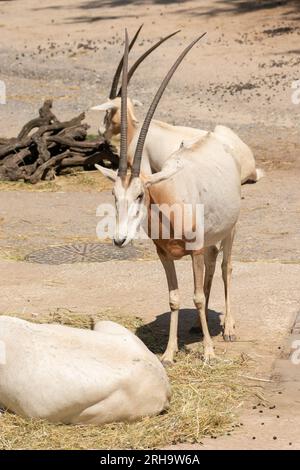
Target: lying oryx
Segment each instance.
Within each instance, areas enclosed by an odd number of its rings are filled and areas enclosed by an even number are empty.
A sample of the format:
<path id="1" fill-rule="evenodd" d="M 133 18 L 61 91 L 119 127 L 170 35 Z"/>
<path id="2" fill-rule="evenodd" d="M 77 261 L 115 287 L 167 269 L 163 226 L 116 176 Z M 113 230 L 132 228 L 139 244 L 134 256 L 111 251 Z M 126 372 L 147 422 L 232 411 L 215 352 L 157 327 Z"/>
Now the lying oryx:
<path id="1" fill-rule="evenodd" d="M 99 424 L 117 421 L 131 421 L 144 416 L 158 414 L 168 406 L 170 395 L 169 383 L 164 369 L 160 362 L 134 334 L 118 324 L 108 321 L 97 322 L 94 331 L 53 324 L 34 324 L 14 317 L 0 316 L 0 406 L 25 417 L 46 419 L 52 422 L 92 424 Z"/>
<path id="2" fill-rule="evenodd" d="M 115 182 L 113 190 L 116 206 L 116 230 L 114 238 L 115 244 L 121 247 L 126 246 L 134 237 L 146 211 L 148 215 L 148 225 L 151 226 L 152 204 L 172 206 L 174 204 L 181 206 L 184 216 L 187 205 L 192 208 L 192 217 L 182 217 L 182 237 L 174 236 L 174 217 L 163 214 L 171 226 L 171 230 L 169 239 L 163 239 L 161 225 L 159 236 L 154 241 L 159 256 L 165 270 L 168 284 L 171 313 L 170 334 L 167 348 L 163 356 L 163 361 L 172 362 L 174 355 L 178 348 L 177 335 L 179 300 L 178 288 L 174 260 L 191 254 L 194 274 L 194 303 L 198 310 L 204 337 L 204 356 L 206 361 L 215 356 L 207 324 L 206 314 L 212 275 L 209 260 L 215 256 L 216 244 L 220 242 L 223 249 L 222 271 L 225 288 L 226 309 L 224 331 L 224 339 L 233 341 L 235 337 L 235 326 L 230 307 L 231 254 L 235 228 L 240 208 L 240 169 L 238 161 L 233 157 L 229 149 L 210 133 L 187 147 L 183 146 L 168 159 L 160 172 L 144 176 L 141 172 L 141 163 L 144 145 L 151 120 L 161 97 L 169 81 L 186 54 L 200 38 L 192 42 L 179 57 L 163 81 L 149 109 L 141 129 L 134 156 L 131 172 L 127 175 L 127 84 L 128 38 L 126 33 L 122 87 L 120 162 L 118 172 L 96 165 L 102 173 Z M 203 246 L 193 249 L 187 248 L 187 241 L 184 235 L 187 229 L 194 232 L 203 228 L 204 240 Z M 204 207 L 204 221 L 197 221 L 196 212 L 199 205 Z M 206 256 L 206 269 L 204 281 L 204 262 Z"/>
<path id="3" fill-rule="evenodd" d="M 141 168 L 143 174 L 149 174 L 157 172 L 161 170 L 165 162 L 183 143 L 195 138 L 204 136 L 209 133 L 204 130 L 182 126 L 176 126 L 152 119 L 148 132 L 143 151 L 142 167 Z M 256 169 L 255 159 L 251 150 L 232 130 L 225 126 L 218 125 L 214 130 L 214 134 L 230 151 L 234 157 L 238 160 L 241 167 L 241 183 L 258 181 L 263 174 L 262 170 Z M 116 70 L 112 83 L 109 99 L 101 105 L 95 106 L 91 109 L 96 110 L 106 111 L 104 122 L 104 128 L 103 133 L 106 140 L 116 143 L 116 139 L 120 135 L 121 103 L 121 87 L 118 92 L 118 84 L 123 64 L 123 57 Z M 128 138 L 128 164 L 132 164 L 136 146 L 141 128 L 134 111 L 134 106 L 142 104 L 137 100 L 132 100 L 128 97 L 127 102 Z M 129 70 L 128 79 L 129 81 L 137 68 L 147 56 L 163 42 L 179 32 L 176 31 L 155 44 L 140 57 Z M 141 29 L 140 27 L 134 37 L 129 46 L 130 51 Z"/>

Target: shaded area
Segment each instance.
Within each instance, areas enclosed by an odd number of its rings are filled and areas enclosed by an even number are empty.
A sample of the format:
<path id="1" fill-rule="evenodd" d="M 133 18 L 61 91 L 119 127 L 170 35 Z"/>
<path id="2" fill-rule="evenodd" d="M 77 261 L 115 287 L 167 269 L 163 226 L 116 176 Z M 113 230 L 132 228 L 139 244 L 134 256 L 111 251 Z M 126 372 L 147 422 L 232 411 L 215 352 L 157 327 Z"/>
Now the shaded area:
<path id="1" fill-rule="evenodd" d="M 102 16 L 88 16 L 83 16 L 69 18 L 67 19 L 67 23 L 93 23 L 105 20 L 115 20 L 119 18 L 121 16 L 116 15 Z M 122 18 L 134 18 L 137 16 L 135 15 L 122 15 Z"/>
<path id="2" fill-rule="evenodd" d="M 299 11 L 300 7 L 300 4 L 298 0 L 217 0 L 214 2 L 215 6 L 203 14 L 216 14 L 224 12 L 230 12 L 239 14 L 242 13 L 247 13 L 258 10 L 275 9 L 279 7 L 290 6 L 294 12 Z M 158 5 L 184 4 L 187 0 L 132 0 L 128 1 L 122 0 L 94 0 L 90 1 L 87 1 L 81 4 L 79 8 L 88 10 L 92 9 L 120 7 L 128 5 L 143 5 L 147 4 Z"/>
<path id="3" fill-rule="evenodd" d="M 200 14 L 204 15 L 213 16 L 224 13 L 243 14 L 261 10 L 274 10 L 279 7 L 291 7 L 291 10 L 284 14 L 292 14 L 296 13 L 300 11 L 300 3 L 296 0 L 217 0 L 216 5 L 209 10 Z"/>
<path id="4" fill-rule="evenodd" d="M 103 8 L 107 7 L 111 8 L 112 7 L 117 7 L 126 6 L 130 4 L 134 5 L 156 4 L 161 5 L 176 4 L 185 3 L 190 0 L 132 0 L 93 0 L 91 1 L 87 1 L 82 4 L 79 8 L 88 9 Z"/>
<path id="5" fill-rule="evenodd" d="M 114 20 L 120 18 L 128 18 L 137 16 L 135 15 L 126 15 L 126 6 L 136 6 L 149 5 L 148 9 L 156 5 L 166 6 L 170 5 L 178 5 L 180 13 L 195 16 L 215 16 L 228 13 L 236 15 L 266 10 L 274 11 L 278 8 L 286 7 L 291 9 L 282 13 L 282 15 L 296 20 L 300 18 L 291 16 L 300 13 L 300 4 L 298 0 L 212 0 L 207 7 L 199 2 L 194 2 L 195 6 L 191 5 L 180 10 L 180 6 L 184 6 L 189 0 L 132 0 L 128 1 L 122 0 L 92 0 L 85 1 L 78 5 L 74 5 L 73 7 L 61 5 L 60 4 L 37 8 L 34 10 L 52 9 L 50 10 L 68 9 L 73 8 L 92 12 L 94 10 L 122 8 L 122 12 L 115 15 L 102 15 L 92 16 L 86 15 L 68 18 L 68 22 L 81 23 L 93 23 L 105 20 Z M 175 13 L 174 9 L 171 13 Z"/>
<path id="6" fill-rule="evenodd" d="M 296 49 L 293 50 L 285 51 L 285 54 L 293 54 L 291 55 L 296 54 L 300 54 L 300 49 L 298 49 L 294 50 Z"/>
<path id="7" fill-rule="evenodd" d="M 142 340 L 153 353 L 158 354 L 162 354 L 166 349 L 168 340 L 169 332 L 170 312 L 166 312 L 156 317 L 157 318 L 152 322 L 138 327 L 136 331 L 137 336 Z M 202 335 L 199 329 L 195 326 L 199 325 L 199 317 L 196 309 L 181 309 L 179 313 L 179 322 L 178 333 L 179 349 L 184 349 L 185 346 L 202 341 Z M 208 325 L 211 336 L 218 336 L 223 330 L 221 323 L 221 317 L 222 313 L 213 310 L 209 310 L 208 319 Z"/>
<path id="8" fill-rule="evenodd" d="M 83 10 L 99 10 L 107 8 L 113 8 L 124 7 L 124 10 L 122 10 L 122 14 L 114 15 L 104 15 L 90 16 L 86 15 L 77 17 L 68 18 L 68 22 L 79 23 L 93 23 L 105 20 L 115 20 L 121 17 L 124 18 L 135 18 L 137 15 L 130 14 L 126 14 L 126 6 L 131 5 L 145 5 L 145 3 L 150 5 L 159 4 L 163 5 L 184 3 L 188 0 L 150 0 L 146 1 L 142 0 L 133 0 L 129 1 L 121 0 L 94 0 L 90 1 L 87 1 L 78 6 Z M 58 8 L 62 8 L 59 5 Z"/>
<path id="9" fill-rule="evenodd" d="M 183 4 L 191 0 L 132 0 L 128 1 L 124 0 L 94 0 L 90 1 L 86 1 L 77 6 L 75 5 L 71 6 L 58 4 L 54 5 L 45 6 L 37 8 L 34 8 L 34 10 L 40 10 L 47 9 L 56 10 L 78 8 L 78 9 L 89 10 L 105 8 L 114 8 L 125 7 L 129 5 L 164 5 L 179 4 Z M 5 0 L 0 0 L 1 1 Z"/>
<path id="10" fill-rule="evenodd" d="M 245 13 L 253 11 L 268 9 L 274 9 L 278 7 L 287 6 L 291 6 L 292 8 L 299 9 L 300 5 L 298 0 L 227 0 L 223 1 L 219 0 L 218 4 L 219 3 L 225 4 L 229 4 L 229 11 L 233 11 L 235 13 Z"/>

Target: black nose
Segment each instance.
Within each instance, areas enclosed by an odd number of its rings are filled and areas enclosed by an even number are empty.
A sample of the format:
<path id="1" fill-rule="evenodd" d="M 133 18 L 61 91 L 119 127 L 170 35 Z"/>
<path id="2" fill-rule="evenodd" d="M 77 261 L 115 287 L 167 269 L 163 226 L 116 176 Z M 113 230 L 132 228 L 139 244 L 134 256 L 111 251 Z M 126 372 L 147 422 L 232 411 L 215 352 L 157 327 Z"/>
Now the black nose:
<path id="1" fill-rule="evenodd" d="M 122 238 L 124 239 L 117 239 L 119 240 L 114 239 L 114 244 L 119 247 L 123 247 L 122 246 L 126 240 L 126 238 Z"/>

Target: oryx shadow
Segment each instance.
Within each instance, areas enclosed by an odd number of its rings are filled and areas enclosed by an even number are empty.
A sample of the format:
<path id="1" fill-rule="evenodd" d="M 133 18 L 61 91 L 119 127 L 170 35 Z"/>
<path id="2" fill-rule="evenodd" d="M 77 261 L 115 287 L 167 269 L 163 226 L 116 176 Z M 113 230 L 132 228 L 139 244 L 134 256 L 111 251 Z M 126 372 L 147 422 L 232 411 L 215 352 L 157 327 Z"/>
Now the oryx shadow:
<path id="1" fill-rule="evenodd" d="M 137 336 L 141 339 L 152 352 L 156 354 L 162 354 L 165 350 L 168 342 L 170 318 L 170 312 L 165 312 L 165 313 L 158 315 L 155 320 L 147 324 L 140 326 L 136 331 Z M 181 309 L 179 312 L 178 339 L 179 349 L 182 349 L 190 344 L 202 341 L 203 337 L 202 333 L 199 327 L 199 316 L 196 309 Z M 221 317 L 222 313 L 209 309 L 208 316 L 208 325 L 210 333 L 212 337 L 219 335 L 223 330 L 221 323 Z"/>

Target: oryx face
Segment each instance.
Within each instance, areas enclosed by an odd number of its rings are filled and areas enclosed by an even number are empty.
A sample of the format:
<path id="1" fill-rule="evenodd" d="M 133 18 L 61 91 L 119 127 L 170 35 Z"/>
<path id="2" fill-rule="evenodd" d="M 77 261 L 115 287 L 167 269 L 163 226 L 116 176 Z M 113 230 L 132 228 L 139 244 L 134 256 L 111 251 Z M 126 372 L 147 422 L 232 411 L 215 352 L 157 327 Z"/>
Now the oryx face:
<path id="1" fill-rule="evenodd" d="M 117 135 L 120 134 L 121 130 L 120 126 L 121 124 L 121 97 L 117 97 L 113 99 L 109 99 L 101 105 L 95 106 L 91 110 L 105 111 L 104 121 L 103 122 L 104 126 L 99 128 L 101 133 L 107 141 L 111 141 L 112 138 Z M 137 119 L 134 112 L 134 107 L 142 105 L 138 100 L 127 98 L 128 119 L 131 126 L 138 123 Z"/>
<path id="2" fill-rule="evenodd" d="M 103 125 L 104 123 L 104 131 L 103 133 L 105 140 L 109 141 L 111 140 L 113 136 L 120 134 L 120 124 L 121 118 L 120 113 L 120 109 L 119 107 L 115 107 L 106 111 L 104 118 Z"/>
<path id="3" fill-rule="evenodd" d="M 95 106 L 91 108 L 92 110 L 105 111 L 104 122 L 103 120 L 104 127 L 100 126 L 99 130 L 106 140 L 110 141 L 114 135 L 120 134 L 120 128 L 121 116 L 120 112 L 121 106 L 121 99 L 119 97 L 112 99 L 108 99 L 107 101 L 100 105 Z"/>
<path id="4" fill-rule="evenodd" d="M 146 216 L 147 212 L 146 204 L 145 187 L 142 181 L 139 177 L 129 178 L 131 179 L 117 177 L 113 189 L 113 193 L 115 200 L 116 217 L 115 226 L 114 242 L 117 246 L 122 247 L 126 246 L 131 241 L 135 238 L 142 222 Z"/>

